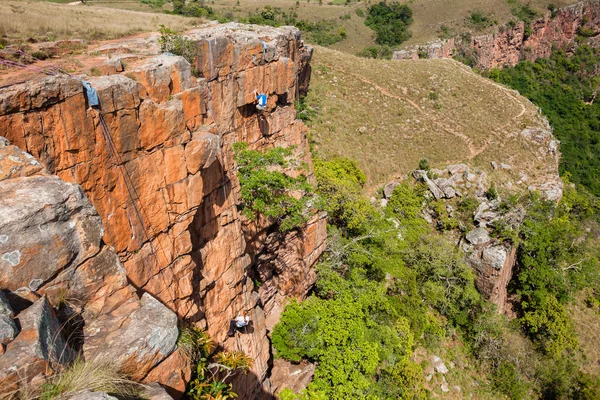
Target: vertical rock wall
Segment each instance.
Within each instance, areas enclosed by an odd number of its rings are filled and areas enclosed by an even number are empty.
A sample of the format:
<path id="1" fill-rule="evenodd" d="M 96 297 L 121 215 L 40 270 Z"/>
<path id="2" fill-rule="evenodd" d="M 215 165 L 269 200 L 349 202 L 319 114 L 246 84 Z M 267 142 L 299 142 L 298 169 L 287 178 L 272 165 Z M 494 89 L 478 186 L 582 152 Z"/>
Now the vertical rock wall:
<path id="1" fill-rule="evenodd" d="M 576 43 L 577 36 L 584 32 L 587 38 L 583 41 L 597 47 L 600 30 L 600 0 L 589 0 L 559 9 L 553 15 L 549 12 L 527 25 L 523 21 L 501 27 L 497 33 L 477 36 L 473 36 L 469 41 L 465 43 L 458 39 L 440 40 L 394 52 L 392 59 L 397 60 L 416 60 L 426 55 L 426 58 L 451 58 L 457 51 L 472 59 L 475 67 L 482 69 L 499 68 L 516 65 L 519 61 L 526 60 L 534 61 L 539 58 L 549 57 L 553 49 L 568 49 Z"/>
<path id="2" fill-rule="evenodd" d="M 553 49 L 558 48 L 565 49 L 574 43 L 580 30 L 588 30 L 593 36 L 591 40 L 600 33 L 600 2 L 595 0 L 580 3 L 557 10 L 554 17 L 549 13 L 534 21 L 527 27 L 524 22 L 519 22 L 513 27 L 505 27 L 502 31 L 492 35 L 477 36 L 472 38 L 470 46 L 475 52 L 476 66 L 485 69 L 516 65 L 520 60 L 528 60 L 533 61 L 539 58 L 549 57 Z"/>
<path id="3" fill-rule="evenodd" d="M 85 78 L 98 90 L 102 114 L 111 136 L 107 139 L 97 112 L 89 107 L 79 78 L 66 76 L 51 77 L 0 89 L 0 134 L 39 159 L 48 170 L 68 182 L 79 183 L 97 211 L 105 228 L 104 241 L 115 249 L 131 283 L 139 293 L 148 293 L 175 312 L 180 320 L 201 325 L 222 347 L 244 351 L 255 359 L 254 371 L 235 384 L 241 398 L 261 397 L 270 357 L 266 319 L 276 319 L 285 297 L 304 297 L 316 278 L 312 266 L 325 248 L 325 218 L 316 214 L 303 229 L 283 235 L 273 228 L 273 221 L 247 221 L 238 213 L 239 185 L 234 168 L 231 143 L 245 141 L 255 150 L 277 146 L 294 147 L 294 157 L 312 167 L 305 126 L 295 118 L 294 100 L 308 85 L 311 49 L 304 46 L 298 29 L 286 27 L 279 29 L 228 24 L 194 31 L 189 35 L 198 45 L 197 78 L 192 75 L 192 68 L 183 58 L 170 55 L 130 57 L 120 74 Z M 247 334 L 227 339 L 228 321 L 244 310 L 249 311 L 254 324 Z M 172 374 L 180 364 L 175 353 L 151 372 L 153 379 L 163 383 L 180 379 Z M 254 90 L 268 95 L 268 110 L 262 116 L 256 115 Z M 259 291 L 245 275 L 262 281 Z"/>

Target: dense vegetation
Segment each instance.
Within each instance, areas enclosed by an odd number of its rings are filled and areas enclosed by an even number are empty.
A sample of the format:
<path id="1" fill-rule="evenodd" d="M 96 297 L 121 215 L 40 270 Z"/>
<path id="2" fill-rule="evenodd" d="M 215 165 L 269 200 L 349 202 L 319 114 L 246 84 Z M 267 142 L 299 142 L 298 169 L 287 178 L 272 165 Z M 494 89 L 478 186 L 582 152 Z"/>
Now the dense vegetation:
<path id="1" fill-rule="evenodd" d="M 214 353 L 215 344 L 205 332 L 196 328 L 182 327 L 179 332 L 178 348 L 194 367 L 192 378 L 189 383 L 184 398 L 191 400 L 211 400 L 215 399 L 224 400 L 237 398 L 237 394 L 233 390 L 230 378 L 239 372 L 248 373 L 255 361 L 239 351 L 221 351 Z"/>
<path id="2" fill-rule="evenodd" d="M 250 219 L 260 216 L 275 220 L 282 231 L 286 231 L 300 225 L 305 222 L 308 214 L 307 209 L 311 197 L 312 189 L 304 172 L 306 166 L 295 164 L 291 158 L 293 149 L 277 147 L 264 152 L 248 149 L 247 142 L 234 143 L 235 158 L 241 190 L 242 203 L 241 207 L 243 215 Z M 285 173 L 286 169 L 298 172 L 298 177 L 293 177 Z"/>
<path id="3" fill-rule="evenodd" d="M 598 205 L 594 197 L 567 184 L 564 200 L 558 206 L 541 200 L 536 195 L 506 198 L 501 208 L 507 210 L 522 206 L 527 212 L 527 217 L 520 230 L 513 232 L 499 225 L 497 230 L 519 247 L 518 255 L 521 266 L 511 290 L 518 300 L 518 325 L 509 323 L 475 289 L 473 272 L 463 261 L 464 255 L 443 235 L 435 232 L 420 215 L 423 206 L 442 209 L 436 201 L 427 198 L 424 187 L 404 183 L 396 188 L 387 206 L 378 209 L 364 198 L 361 191 L 366 178 L 355 163 L 346 159 L 316 160 L 317 191 L 330 218 L 328 250 L 318 266 L 319 275 L 314 294 L 303 303 L 293 303 L 287 307 L 273 333 L 276 356 L 295 361 L 306 359 L 317 363 L 314 380 L 303 394 L 284 393 L 284 399 L 401 398 L 427 398 L 421 363 L 416 363 L 413 354 L 415 348 L 435 349 L 456 334 L 467 346 L 481 379 L 481 393 L 501 392 L 514 399 L 541 398 L 596 398 L 600 387 L 595 379 L 581 372 L 577 340 L 565 305 L 579 289 L 588 287 L 594 302 L 598 302 L 599 273 L 597 242 L 585 227 L 596 224 Z M 466 218 L 472 218 L 472 203 L 466 198 L 459 208 Z M 455 230 L 457 225 L 447 222 L 440 230 Z"/>
<path id="4" fill-rule="evenodd" d="M 247 18 L 240 18 L 239 21 L 245 23 L 274 26 L 279 26 L 288 25 L 297 27 L 305 33 L 308 40 L 314 43 L 324 46 L 328 46 L 344 40 L 347 35 L 345 30 L 336 20 L 323 20 L 315 22 L 310 22 L 298 19 L 296 12 L 287 13 L 278 7 L 265 6 L 259 13 L 250 13 Z"/>
<path id="5" fill-rule="evenodd" d="M 564 51 L 554 51 L 549 59 L 539 59 L 535 62 L 523 61 L 513 68 L 490 71 L 488 76 L 517 90 L 541 108 L 553 127 L 555 136 L 562 142 L 560 148 L 562 155 L 560 167 L 561 173 L 570 172 L 572 181 L 585 185 L 595 196 L 600 196 L 600 122 L 600 104 L 595 101 L 600 80 L 597 75 L 597 67 L 600 62 L 600 51 L 587 46 L 580 46 L 570 58 Z"/>
<path id="6" fill-rule="evenodd" d="M 385 3 L 387 2 L 380 2 L 369 7 L 367 16 L 365 20 L 365 24 L 374 30 L 376 34 L 376 43 L 380 45 L 398 45 L 410 38 L 410 34 L 408 27 L 412 22 L 412 10 L 405 4 L 401 4 L 397 2 Z"/>

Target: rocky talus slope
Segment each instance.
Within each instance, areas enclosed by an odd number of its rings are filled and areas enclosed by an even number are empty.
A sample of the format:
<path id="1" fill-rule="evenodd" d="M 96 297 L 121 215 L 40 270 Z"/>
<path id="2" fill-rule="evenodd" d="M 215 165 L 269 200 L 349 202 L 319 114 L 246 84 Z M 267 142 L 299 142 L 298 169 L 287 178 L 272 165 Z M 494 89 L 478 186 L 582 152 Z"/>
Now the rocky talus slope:
<path id="1" fill-rule="evenodd" d="M 313 168 L 304 125 L 296 117 L 293 101 L 309 85 L 311 48 L 305 47 L 296 28 L 267 28 L 230 24 L 207 27 L 188 33 L 196 43 L 197 61 L 194 67 L 181 57 L 159 53 L 155 37 L 106 44 L 95 49 L 95 55 L 85 59 L 101 76 L 83 76 L 98 91 L 101 114 L 111 138 L 107 138 L 97 111 L 89 107 L 79 76 L 43 76 L 0 89 L 0 134 L 13 144 L 0 148 L 0 287 L 7 296 L 0 329 L 3 334 L 0 377 L 7 385 L 20 376 L 30 381 L 81 349 L 86 360 L 99 354 L 119 362 L 136 361 L 139 379 L 164 385 L 175 397 L 183 391 L 191 369 L 176 347 L 178 324 L 193 324 L 206 330 L 223 348 L 243 351 L 256 360 L 251 374 L 239 376 L 233 386 L 241 398 L 260 398 L 270 391 L 268 373 L 271 356 L 268 330 L 277 320 L 285 298 L 303 298 L 317 278 L 313 267 L 325 247 L 325 215 L 315 214 L 302 228 L 282 235 L 273 221 L 243 219 L 236 206 L 241 202 L 231 144 L 246 141 L 250 148 L 293 147 L 294 157 Z M 80 349 L 67 349 L 62 340 L 45 343 L 64 319 L 80 319 Z M 248 311 L 254 325 L 247 333 L 229 339 L 226 334 L 229 320 L 243 311 Z M 256 114 L 254 90 L 268 94 L 268 106 L 263 118 Z"/>
<path id="2" fill-rule="evenodd" d="M 522 60 L 528 60 L 533 61 L 539 58 L 548 57 L 554 49 L 558 48 L 567 50 L 575 43 L 578 36 L 585 37 L 585 41 L 593 45 L 597 45 L 600 28 L 600 0 L 589 0 L 556 10 L 554 14 L 548 12 L 542 17 L 533 21 L 529 25 L 521 21 L 514 24 L 502 27 L 497 33 L 471 37 L 468 42 L 457 39 L 435 41 L 421 46 L 414 46 L 408 49 L 394 52 L 393 59 L 397 60 L 425 58 L 447 58 L 459 51 L 465 54 L 474 61 L 474 66 L 481 69 L 498 68 L 515 65 Z"/>

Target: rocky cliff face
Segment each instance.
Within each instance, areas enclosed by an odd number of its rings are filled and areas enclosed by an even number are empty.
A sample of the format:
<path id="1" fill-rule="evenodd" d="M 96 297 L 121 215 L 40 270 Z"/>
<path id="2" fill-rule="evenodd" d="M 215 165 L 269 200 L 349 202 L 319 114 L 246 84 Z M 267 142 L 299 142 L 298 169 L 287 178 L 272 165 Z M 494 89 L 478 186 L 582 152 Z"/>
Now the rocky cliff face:
<path id="1" fill-rule="evenodd" d="M 519 61 L 526 60 L 534 61 L 539 58 L 548 57 L 555 48 L 568 49 L 576 43 L 577 36 L 583 32 L 587 38 L 586 42 L 597 45 L 597 36 L 600 32 L 600 1 L 593 0 L 558 9 L 553 16 L 550 12 L 528 25 L 521 21 L 515 24 L 502 27 L 496 34 L 473 36 L 467 44 L 457 38 L 444 41 L 437 41 L 403 50 L 394 52 L 393 60 L 404 60 L 424 58 L 448 58 L 458 51 L 474 61 L 474 66 L 481 69 L 497 68 L 516 65 Z"/>
<path id="2" fill-rule="evenodd" d="M 180 391 L 187 371 L 170 335 L 178 320 L 198 325 L 225 348 L 242 350 L 255 359 L 254 370 L 234 383 L 241 399 L 257 397 L 269 389 L 267 373 L 270 356 L 266 321 L 276 322 L 284 298 L 305 296 L 316 278 L 312 267 L 324 249 L 325 216 L 316 214 L 302 229 L 282 235 L 270 220 L 247 221 L 238 213 L 239 191 L 231 143 L 245 141 L 255 150 L 276 146 L 293 147 L 295 157 L 312 167 L 305 126 L 295 118 L 294 100 L 308 85 L 311 50 L 303 45 L 298 29 L 288 28 L 277 29 L 228 24 L 197 30 L 188 35 L 196 42 L 198 79 L 192 75 L 192 67 L 182 57 L 156 54 L 156 38 L 107 45 L 96 50 L 110 55 L 108 62 L 98 63 L 97 69 L 108 76 L 84 77 L 99 93 L 100 113 L 89 107 L 79 78 L 65 75 L 47 77 L 0 89 L 0 134 L 41 161 L 48 172 L 36 165 L 46 181 L 31 184 L 41 191 L 53 191 L 63 219 L 52 242 L 36 233 L 29 242 L 0 242 L 2 271 L 12 268 L 20 273 L 0 275 L 1 288 L 13 293 L 23 288 L 47 297 L 54 307 L 64 295 L 86 298 L 76 311 L 84 318 L 83 350 L 92 352 L 102 349 L 117 358 L 130 354 L 126 346 L 137 347 L 138 327 L 146 327 L 154 350 L 141 375 Z M 253 329 L 232 339 L 226 336 L 229 319 L 246 310 L 253 320 Z M 254 90 L 268 95 L 267 111 L 262 116 L 256 115 Z M 19 226 L 1 212 L 0 225 L 20 233 L 28 225 Z M 58 218 L 44 212 L 30 210 L 42 226 Z M 52 188 L 46 180 L 71 189 Z M 247 276 L 261 282 L 258 291 Z M 24 204 L 15 200 L 15 209 Z M 81 269 L 82 276 L 72 275 Z"/>
<path id="3" fill-rule="evenodd" d="M 554 48 L 566 49 L 574 43 L 579 32 L 586 31 L 586 36 L 591 36 L 589 40 L 593 41 L 595 36 L 600 32 L 600 1 L 589 1 L 580 3 L 557 10 L 554 18 L 549 12 L 542 18 L 534 20 L 528 28 L 523 22 L 517 23 L 513 28 L 505 27 L 502 31 L 492 35 L 478 36 L 472 38 L 470 45 L 474 52 L 477 67 L 484 69 L 515 65 L 523 59 L 533 61 L 539 58 L 548 57 Z"/>

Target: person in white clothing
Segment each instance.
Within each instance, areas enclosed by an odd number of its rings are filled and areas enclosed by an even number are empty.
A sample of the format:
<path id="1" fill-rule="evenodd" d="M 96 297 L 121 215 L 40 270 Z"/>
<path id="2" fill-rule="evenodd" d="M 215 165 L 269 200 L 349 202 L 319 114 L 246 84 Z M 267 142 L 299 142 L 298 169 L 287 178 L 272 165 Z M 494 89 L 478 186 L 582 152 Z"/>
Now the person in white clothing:
<path id="1" fill-rule="evenodd" d="M 246 311 L 243 312 L 243 313 L 232 320 L 230 322 L 229 330 L 227 334 L 231 337 L 235 335 L 236 330 L 242 329 L 243 328 L 248 325 L 250 321 L 250 317 L 248 316 Z"/>

